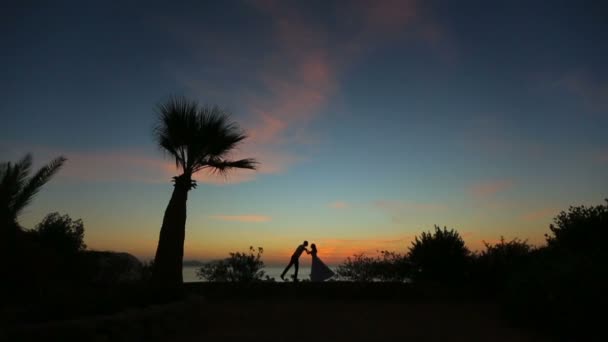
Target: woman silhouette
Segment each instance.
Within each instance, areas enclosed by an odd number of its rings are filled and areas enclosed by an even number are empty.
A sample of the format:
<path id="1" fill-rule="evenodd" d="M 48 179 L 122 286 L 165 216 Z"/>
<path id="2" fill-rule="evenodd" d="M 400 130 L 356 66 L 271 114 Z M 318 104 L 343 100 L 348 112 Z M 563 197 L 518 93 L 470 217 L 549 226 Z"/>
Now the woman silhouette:
<path id="1" fill-rule="evenodd" d="M 311 246 L 311 251 L 310 253 L 312 257 L 311 272 L 310 277 L 312 282 L 321 282 L 326 280 L 332 277 L 335 273 L 326 265 L 325 265 L 317 255 L 317 249 L 314 243 Z"/>

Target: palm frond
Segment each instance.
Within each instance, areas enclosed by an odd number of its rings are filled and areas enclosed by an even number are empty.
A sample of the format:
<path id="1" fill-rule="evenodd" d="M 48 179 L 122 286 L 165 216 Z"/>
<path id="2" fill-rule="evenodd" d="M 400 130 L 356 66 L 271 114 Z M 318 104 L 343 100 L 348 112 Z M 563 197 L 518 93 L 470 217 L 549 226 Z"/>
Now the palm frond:
<path id="1" fill-rule="evenodd" d="M 211 172 L 220 174 L 225 175 L 229 171 L 233 169 L 245 169 L 256 170 L 258 162 L 252 158 L 245 158 L 247 159 L 235 160 L 236 161 L 215 159 L 211 160 L 207 163 L 206 168 L 209 168 Z"/>
<path id="2" fill-rule="evenodd" d="M 244 159 L 240 161 L 224 161 L 230 152 L 248 136 L 240 129 L 236 123 L 230 120 L 230 114 L 216 106 L 199 106 L 197 102 L 181 97 L 171 97 L 168 101 L 158 106 L 159 120 L 155 129 L 156 138 L 159 145 L 175 159 L 176 167 L 181 167 L 184 174 L 192 174 L 205 168 L 211 168 L 223 173 L 233 168 L 240 168 L 255 169 L 255 159 Z"/>
<path id="3" fill-rule="evenodd" d="M 15 198 L 12 210 L 15 216 L 15 217 L 30 203 L 33 198 L 39 191 L 42 186 L 47 183 L 50 179 L 61 167 L 66 160 L 63 156 L 60 156 L 38 170 L 23 186 Z M 31 162 L 31 155 L 30 157 L 30 164 Z"/>
<path id="4" fill-rule="evenodd" d="M 9 162 L 3 163 L 0 176 L 0 204 L 10 212 L 14 211 L 16 198 L 25 185 L 27 180 L 27 177 L 31 171 L 32 159 L 31 153 L 27 155 L 15 164 Z"/>
<path id="5" fill-rule="evenodd" d="M 183 97 L 170 97 L 167 101 L 158 105 L 157 110 L 159 114 L 159 119 L 154 130 L 158 144 L 175 159 L 176 167 L 180 167 L 185 171 L 187 168 L 187 147 L 189 138 L 192 134 L 192 127 L 196 127 L 196 119 L 198 108 L 198 103 L 187 99 Z"/>

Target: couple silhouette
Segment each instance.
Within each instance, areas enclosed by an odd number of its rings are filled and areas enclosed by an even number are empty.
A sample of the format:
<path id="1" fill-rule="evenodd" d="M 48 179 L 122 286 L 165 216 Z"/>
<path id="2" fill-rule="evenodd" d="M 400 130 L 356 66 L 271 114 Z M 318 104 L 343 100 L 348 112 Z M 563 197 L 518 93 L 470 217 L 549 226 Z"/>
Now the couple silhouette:
<path id="1" fill-rule="evenodd" d="M 295 283 L 298 281 L 299 259 L 303 252 L 312 255 L 311 272 L 310 277 L 312 282 L 321 282 L 331 278 L 335 274 L 328 266 L 324 264 L 318 256 L 318 252 L 315 243 L 311 244 L 311 250 L 305 249 L 308 245 L 308 241 L 305 241 L 297 247 L 293 254 L 289 263 L 280 276 L 282 280 L 285 280 L 284 276 L 293 265 L 295 270 L 293 277 Z"/>

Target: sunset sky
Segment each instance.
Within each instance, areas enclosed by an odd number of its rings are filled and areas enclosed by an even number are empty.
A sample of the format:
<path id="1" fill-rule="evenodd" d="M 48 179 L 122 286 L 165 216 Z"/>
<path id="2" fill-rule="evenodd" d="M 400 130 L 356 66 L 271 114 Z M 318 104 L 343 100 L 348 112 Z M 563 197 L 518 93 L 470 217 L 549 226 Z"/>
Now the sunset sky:
<path id="1" fill-rule="evenodd" d="M 154 255 L 162 217 L 172 191 L 171 178 L 177 170 L 154 143 L 155 105 L 174 94 L 225 107 L 250 135 L 234 157 L 255 157 L 261 162 L 259 171 L 234 173 L 226 179 L 199 174 L 199 187 L 189 194 L 185 258 L 209 260 L 252 246 L 264 246 L 266 263 L 284 263 L 292 251 L 304 238 L 319 245 L 319 257 L 333 264 L 356 252 L 374 253 L 383 249 L 405 252 L 413 236 L 436 225 L 457 229 L 473 251 L 504 236 L 542 243 L 553 216 L 570 205 L 599 204 L 608 196 L 608 8 L 603 1 L 199 1 L 172 3 L 105 1 L 18 1 L 0 5 L 0 95 L 0 161 L 16 160 L 31 151 L 37 166 L 63 154 L 69 161 L 20 218 L 21 225 L 32 228 L 49 212 L 57 211 L 85 221 L 85 241 L 90 249 L 126 251 L 146 260 Z"/>

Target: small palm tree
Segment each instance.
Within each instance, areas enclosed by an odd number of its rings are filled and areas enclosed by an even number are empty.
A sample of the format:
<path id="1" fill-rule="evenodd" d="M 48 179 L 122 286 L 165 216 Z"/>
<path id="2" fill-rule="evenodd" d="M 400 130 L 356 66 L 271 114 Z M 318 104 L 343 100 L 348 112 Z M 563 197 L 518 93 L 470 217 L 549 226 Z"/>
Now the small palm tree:
<path id="1" fill-rule="evenodd" d="M 8 237 L 14 234 L 21 229 L 17 221 L 18 217 L 39 191 L 61 167 L 66 160 L 65 158 L 60 156 L 38 170 L 36 173 L 29 177 L 32 171 L 32 154 L 28 154 L 17 163 L 6 162 L 0 163 L 0 230 Z"/>
<path id="2" fill-rule="evenodd" d="M 181 174 L 173 177 L 174 189 L 164 215 L 152 273 L 152 281 L 155 286 L 168 290 L 180 288 L 183 280 L 182 275 L 183 248 L 185 235 L 187 193 L 196 186 L 196 182 L 192 179 L 193 174 L 203 169 L 224 174 L 233 169 L 255 169 L 257 163 L 254 159 L 228 160 L 229 154 L 247 137 L 234 122 L 230 121 L 227 113 L 217 107 L 199 106 L 197 102 L 181 97 L 173 97 L 158 106 L 159 120 L 155 130 L 156 139 L 159 146 L 173 158 Z"/>

